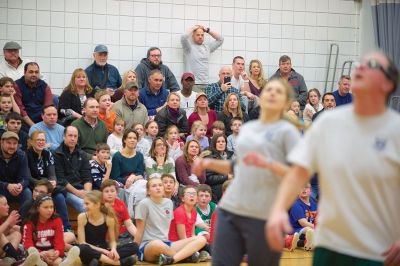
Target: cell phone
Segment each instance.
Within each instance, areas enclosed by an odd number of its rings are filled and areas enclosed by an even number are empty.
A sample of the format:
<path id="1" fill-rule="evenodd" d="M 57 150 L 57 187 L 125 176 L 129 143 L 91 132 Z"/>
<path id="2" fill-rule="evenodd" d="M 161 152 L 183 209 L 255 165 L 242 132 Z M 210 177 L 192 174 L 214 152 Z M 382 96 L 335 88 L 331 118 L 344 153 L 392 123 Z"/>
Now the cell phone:
<path id="1" fill-rule="evenodd" d="M 232 82 L 231 81 L 231 77 L 229 76 L 225 76 L 224 79 L 224 84 Z"/>

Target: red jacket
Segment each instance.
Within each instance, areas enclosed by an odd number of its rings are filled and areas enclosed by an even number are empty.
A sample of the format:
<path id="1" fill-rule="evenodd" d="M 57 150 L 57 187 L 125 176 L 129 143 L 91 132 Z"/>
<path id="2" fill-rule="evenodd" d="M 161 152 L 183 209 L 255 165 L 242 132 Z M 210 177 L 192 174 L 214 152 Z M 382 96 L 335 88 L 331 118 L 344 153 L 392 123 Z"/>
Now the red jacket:
<path id="1" fill-rule="evenodd" d="M 23 245 L 26 250 L 31 247 L 34 247 L 40 251 L 52 249 L 59 251 L 60 257 L 64 257 L 64 251 L 65 245 L 63 235 L 63 226 L 61 218 L 57 217 L 59 218 L 53 219 L 49 219 L 46 223 L 42 223 L 38 222 L 36 226 L 36 231 L 35 240 L 33 233 L 32 222 L 25 223 L 23 230 L 23 237 L 22 239 Z"/>

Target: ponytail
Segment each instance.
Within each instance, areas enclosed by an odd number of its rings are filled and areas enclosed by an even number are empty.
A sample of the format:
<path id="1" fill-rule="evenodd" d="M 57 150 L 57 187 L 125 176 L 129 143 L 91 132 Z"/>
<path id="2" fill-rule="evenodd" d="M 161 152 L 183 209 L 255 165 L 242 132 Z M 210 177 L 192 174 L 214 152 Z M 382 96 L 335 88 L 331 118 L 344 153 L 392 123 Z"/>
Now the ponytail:
<path id="1" fill-rule="evenodd" d="M 287 112 L 284 112 L 282 118 L 287 121 L 294 125 L 298 130 L 307 130 L 310 124 L 306 124 L 297 118 L 296 116 L 288 114 Z"/>

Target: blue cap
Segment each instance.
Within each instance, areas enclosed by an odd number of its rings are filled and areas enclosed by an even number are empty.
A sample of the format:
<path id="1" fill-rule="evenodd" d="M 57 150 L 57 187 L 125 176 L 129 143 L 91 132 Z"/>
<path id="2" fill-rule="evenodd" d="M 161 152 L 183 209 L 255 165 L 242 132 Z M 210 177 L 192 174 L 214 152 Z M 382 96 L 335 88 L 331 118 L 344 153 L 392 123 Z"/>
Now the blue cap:
<path id="1" fill-rule="evenodd" d="M 95 53 L 100 53 L 104 52 L 108 53 L 108 49 L 107 46 L 100 44 L 96 46 L 94 50 Z"/>

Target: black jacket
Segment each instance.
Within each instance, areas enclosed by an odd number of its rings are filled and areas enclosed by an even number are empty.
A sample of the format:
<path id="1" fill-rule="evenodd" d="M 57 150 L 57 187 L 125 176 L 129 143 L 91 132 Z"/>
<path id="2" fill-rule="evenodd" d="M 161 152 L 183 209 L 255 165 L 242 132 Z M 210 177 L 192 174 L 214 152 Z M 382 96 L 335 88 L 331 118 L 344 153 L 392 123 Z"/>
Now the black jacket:
<path id="1" fill-rule="evenodd" d="M 212 191 L 212 201 L 216 203 L 221 199 L 222 195 L 222 186 L 224 182 L 228 180 L 228 176 L 220 174 L 216 172 L 206 170 L 206 179 L 205 183 L 209 185 L 211 187 Z M 207 158 L 217 159 L 219 160 L 223 160 L 222 156 L 219 154 L 214 152 L 210 154 L 212 155 L 207 156 Z M 232 157 L 233 153 L 229 151 L 226 151 L 227 155 L 227 159 L 229 159 Z"/>
<path id="2" fill-rule="evenodd" d="M 57 184 L 57 188 L 59 188 L 65 193 L 67 188 L 65 188 L 68 183 L 77 189 L 83 189 L 85 183 L 92 183 L 90 165 L 85 153 L 77 146 L 72 153 L 69 152 L 69 148 L 63 142 L 56 150 L 54 155 L 56 175 L 58 180 Z"/>
<path id="3" fill-rule="evenodd" d="M 219 120 L 223 122 L 225 126 L 225 135 L 228 136 L 232 134 L 231 126 L 231 122 L 232 118 L 233 118 L 231 114 L 228 115 L 230 116 L 226 116 L 223 111 L 222 111 L 218 113 L 218 120 Z M 248 121 L 249 119 L 249 115 L 248 117 L 247 113 L 243 112 L 243 123 Z"/>
<path id="4" fill-rule="evenodd" d="M 179 133 L 188 133 L 189 129 L 188 122 L 185 110 L 181 109 L 179 109 L 179 113 L 176 124 L 172 119 L 172 117 L 170 113 L 167 108 L 168 107 L 165 107 L 159 111 L 156 116 L 155 119 L 158 125 L 159 131 L 158 135 L 163 137 L 169 125 L 175 125 L 179 128 Z"/>
<path id="5" fill-rule="evenodd" d="M 42 162 L 41 169 L 38 164 L 39 160 L 38 154 L 30 147 L 26 152 L 28 160 L 28 164 L 29 168 L 31 174 L 29 178 L 29 186 L 32 190 L 36 182 L 37 181 L 43 178 L 50 180 L 56 180 L 55 167 L 54 158 L 52 154 L 47 150 L 42 150 Z"/>
<path id="6" fill-rule="evenodd" d="M 60 111 L 62 109 L 71 109 L 77 113 L 82 114 L 81 102 L 79 96 L 72 93 L 71 91 L 64 89 L 64 90 L 59 98 L 59 108 L 58 106 L 59 114 L 59 119 L 61 119 L 65 117 Z M 86 94 L 86 98 L 93 97 L 94 97 L 95 92 L 93 89 L 90 94 Z"/>
<path id="7" fill-rule="evenodd" d="M 2 151 L 0 149 L 0 190 L 6 190 L 9 183 L 13 184 L 22 183 L 23 187 L 27 187 L 29 181 L 28 180 L 30 176 L 28 165 L 28 161 L 25 153 L 19 149 L 18 149 L 14 155 L 7 161 L 3 157 Z"/>

